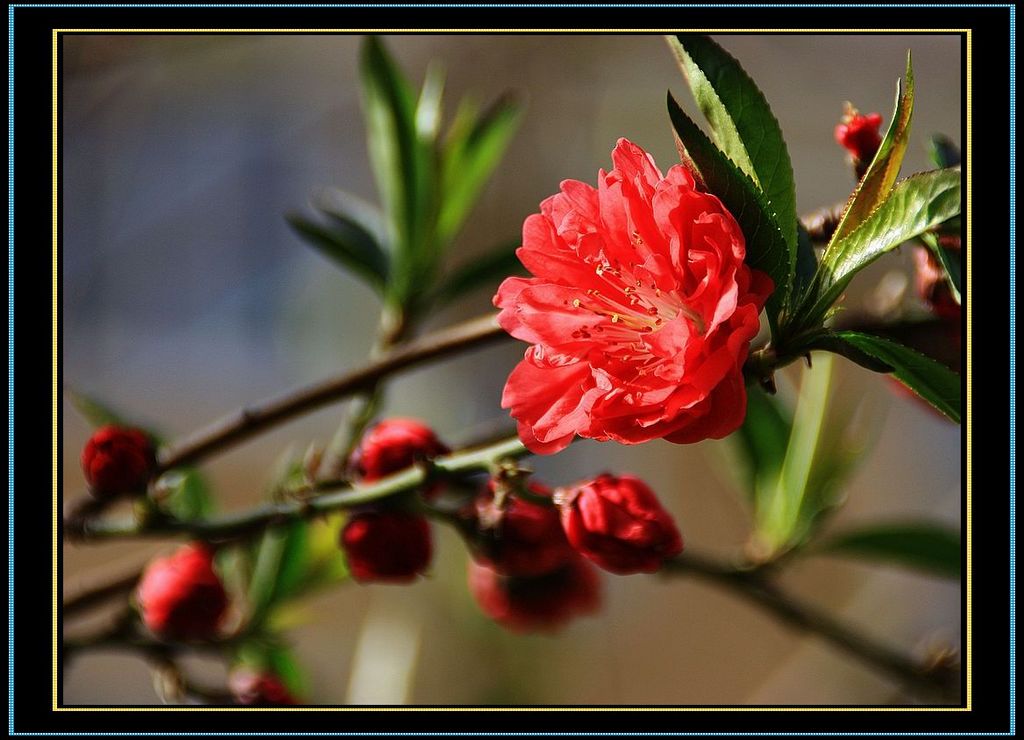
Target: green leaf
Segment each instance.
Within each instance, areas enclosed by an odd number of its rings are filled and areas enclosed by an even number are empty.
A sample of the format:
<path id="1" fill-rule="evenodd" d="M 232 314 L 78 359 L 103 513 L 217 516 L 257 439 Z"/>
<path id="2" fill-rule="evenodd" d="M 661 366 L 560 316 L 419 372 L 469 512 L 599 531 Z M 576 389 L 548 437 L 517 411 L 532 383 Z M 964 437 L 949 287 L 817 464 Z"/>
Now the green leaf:
<path id="1" fill-rule="evenodd" d="M 957 304 L 961 304 L 961 257 L 960 252 L 943 247 L 934 232 L 927 232 L 920 235 L 921 240 L 941 264 L 951 292 Z"/>
<path id="2" fill-rule="evenodd" d="M 297 528 L 292 525 L 268 528 L 261 537 L 254 562 L 252 576 L 249 586 L 247 596 L 249 607 L 249 624 L 255 628 L 262 624 L 269 613 L 277 598 L 278 583 L 285 555 L 289 548 L 289 541 L 295 534 Z"/>
<path id="3" fill-rule="evenodd" d="M 134 426 L 125 420 L 123 416 L 104 403 L 94 397 L 79 392 L 66 385 L 65 393 L 72 405 L 87 422 L 94 427 L 100 427 L 109 425 L 126 426 Z"/>
<path id="4" fill-rule="evenodd" d="M 797 244 L 794 283 L 791 295 L 795 304 L 798 297 L 802 296 L 812 282 L 818 266 L 818 261 L 811 238 L 803 224 L 798 221 L 797 226 Z"/>
<path id="5" fill-rule="evenodd" d="M 947 136 L 941 134 L 937 134 L 930 137 L 927 145 L 930 158 L 937 168 L 945 168 L 957 166 L 961 164 L 961 153 L 959 147 Z"/>
<path id="6" fill-rule="evenodd" d="M 756 388 L 749 388 L 747 394 L 747 408 L 743 424 L 730 438 L 738 451 L 742 477 L 751 501 L 756 507 L 761 496 L 774 485 L 783 461 L 792 428 L 792 414 L 777 397 L 768 395 Z"/>
<path id="7" fill-rule="evenodd" d="M 490 284 L 496 289 L 501 280 L 511 275 L 524 272 L 524 268 L 516 256 L 516 250 L 520 243 L 517 239 L 453 269 L 451 273 L 442 280 L 434 295 L 438 305 L 444 305 L 449 303 L 479 287 Z"/>
<path id="8" fill-rule="evenodd" d="M 792 429 L 774 488 L 769 488 L 759 498 L 756 513 L 758 537 L 771 552 L 779 552 L 797 543 L 804 533 L 808 516 L 806 503 L 816 459 L 821 445 L 832 377 L 832 365 L 830 357 L 826 356 L 812 368 L 804 371 L 799 397 L 793 418 Z"/>
<path id="9" fill-rule="evenodd" d="M 684 163 L 712 194 L 717 196 L 736 219 L 746 238 L 746 263 L 765 272 L 774 280 L 775 289 L 767 304 L 768 317 L 774 329 L 779 312 L 784 304 L 787 287 L 790 283 L 792 256 L 786 241 L 761 190 L 724 153 L 720 151 L 685 113 L 669 92 L 667 99 L 669 113 Z"/>
<path id="10" fill-rule="evenodd" d="M 392 241 L 408 257 L 417 250 L 418 243 L 423 239 L 422 226 L 429 208 L 427 200 L 432 189 L 429 157 L 421 145 L 416 129 L 416 106 L 410 86 L 377 37 L 369 36 L 363 46 L 360 68 L 369 150 L 382 201 L 390 222 Z"/>
<path id="11" fill-rule="evenodd" d="M 158 487 L 169 490 L 169 493 L 162 503 L 163 508 L 175 517 L 184 521 L 189 521 L 207 517 L 215 511 L 215 505 L 207 479 L 197 468 L 180 468 L 165 473 L 158 482 Z"/>
<path id="12" fill-rule="evenodd" d="M 793 273 L 797 249 L 795 189 L 791 161 L 778 123 L 762 93 L 736 60 L 705 34 L 680 34 L 668 38 L 698 104 L 710 124 L 719 148 L 744 172 L 751 177 L 764 193 L 788 247 L 789 271 Z"/>
<path id="13" fill-rule="evenodd" d="M 833 246 L 860 226 L 877 207 L 886 200 L 898 177 L 908 142 L 914 102 L 914 81 L 911 60 L 908 52 L 906 72 L 907 88 L 905 93 L 901 93 L 901 84 L 897 81 L 895 110 L 889 126 L 876 154 L 849 201 L 825 252 L 827 256 Z"/>
<path id="14" fill-rule="evenodd" d="M 273 644 L 266 651 L 267 666 L 273 674 L 277 676 L 284 684 L 293 697 L 301 699 L 309 696 L 309 679 L 296 658 L 293 649 L 283 644 Z"/>
<path id="15" fill-rule="evenodd" d="M 942 364 L 911 349 L 890 340 L 854 331 L 833 332 L 831 336 L 845 343 L 893 368 L 893 376 L 938 410 L 957 423 L 961 421 L 961 377 Z"/>
<path id="16" fill-rule="evenodd" d="M 959 578 L 961 570 L 961 540 L 959 532 L 940 524 L 927 522 L 877 524 L 837 534 L 816 546 L 813 551 L 906 566 L 944 577 Z"/>
<path id="17" fill-rule="evenodd" d="M 415 126 L 417 134 L 421 141 L 428 142 L 432 145 L 437 136 L 440 125 L 445 77 L 443 68 L 439 64 L 431 63 L 428 67 L 417 105 L 415 119 Z"/>
<path id="18" fill-rule="evenodd" d="M 466 101 L 461 105 L 450 130 L 443 150 L 441 179 L 442 203 L 437 225 L 438 235 L 442 243 L 450 241 L 458 232 L 494 170 L 501 160 L 521 119 L 522 107 L 514 97 L 506 94 L 495 102 L 488 110 L 478 117 L 471 102 Z"/>
<path id="19" fill-rule="evenodd" d="M 957 168 L 927 172 L 911 176 L 897 185 L 886 200 L 857 228 L 825 250 L 808 300 L 809 308 L 800 311 L 798 317 L 806 327 L 820 320 L 843 292 L 856 273 L 885 253 L 960 213 L 961 201 L 961 173 Z"/>
<path id="20" fill-rule="evenodd" d="M 357 274 L 380 292 L 386 288 L 389 275 L 389 258 L 372 235 L 354 220 L 339 213 L 329 213 L 333 225 L 326 227 L 311 221 L 298 214 L 289 214 L 286 218 L 291 227 L 309 243 L 334 262 Z"/>

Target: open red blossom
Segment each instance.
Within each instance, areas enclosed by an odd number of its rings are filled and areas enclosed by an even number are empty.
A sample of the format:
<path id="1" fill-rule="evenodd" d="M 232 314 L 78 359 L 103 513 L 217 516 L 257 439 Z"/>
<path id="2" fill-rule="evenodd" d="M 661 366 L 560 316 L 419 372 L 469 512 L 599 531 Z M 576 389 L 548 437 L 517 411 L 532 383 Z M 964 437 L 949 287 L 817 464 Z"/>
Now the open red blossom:
<path id="1" fill-rule="evenodd" d="M 543 575 L 532 577 L 511 577 L 502 575 L 484 565 L 470 561 L 468 573 L 469 590 L 484 613 L 509 630 L 516 632 L 555 632 L 575 617 L 595 613 L 601 605 L 601 583 L 596 569 L 578 555 L 556 570 Z"/>
<path id="2" fill-rule="evenodd" d="M 93 495 L 104 498 L 142 489 L 146 484 L 156 463 L 156 454 L 152 439 L 142 430 L 114 425 L 107 425 L 96 430 L 83 449 L 81 456 L 82 468 Z"/>
<path id="3" fill-rule="evenodd" d="M 518 258 L 535 277 L 505 279 L 494 298 L 502 328 L 532 345 L 506 382 L 501 405 L 517 420 L 520 438 L 534 453 L 556 453 L 576 436 L 634 444 L 661 438 L 680 444 L 727 436 L 743 422 L 747 398 L 741 369 L 759 325 L 758 315 L 773 287 L 770 277 L 745 265 L 745 239 L 738 225 L 716 196 L 698 190 L 691 173 L 677 164 L 663 177 L 650 156 L 633 143 L 621 138 L 612 153 L 613 171 L 599 173 L 597 189 L 572 179 L 561 182 L 561 192 L 541 202 L 541 213 L 526 218 Z"/>
<path id="4" fill-rule="evenodd" d="M 207 639 L 215 635 L 228 607 L 228 597 L 220 579 L 213 568 L 213 551 L 201 542 L 182 546 L 170 556 L 153 560 L 147 567 L 140 580 L 137 591 L 137 600 L 144 623 L 154 634 L 173 639 Z"/>
<path id="5" fill-rule="evenodd" d="M 616 476 L 602 474 L 595 479 L 560 492 L 561 520 L 568 540 L 579 552 L 603 568 L 617 574 L 626 574 L 657 571 L 666 559 L 679 554 L 683 548 L 682 538 L 671 515 L 664 510 L 654 493 L 642 480 L 630 475 Z"/>
<path id="6" fill-rule="evenodd" d="M 352 515 L 341 532 L 341 545 L 346 555 L 349 568 L 354 578 L 361 582 L 410 583 L 426 570 L 432 560 L 432 538 L 429 522 L 422 516 L 395 510 L 382 509 L 365 511 Z"/>
<path id="7" fill-rule="evenodd" d="M 510 497 L 501 509 L 495 504 L 493 481 L 475 500 L 470 514 L 476 527 L 472 544 L 474 559 L 505 576 L 535 576 L 551 572 L 576 556 L 562 529 L 558 509 L 553 505 L 532 502 L 517 496 Z M 530 492 L 538 496 L 551 497 L 551 490 L 539 482 L 530 482 Z"/>

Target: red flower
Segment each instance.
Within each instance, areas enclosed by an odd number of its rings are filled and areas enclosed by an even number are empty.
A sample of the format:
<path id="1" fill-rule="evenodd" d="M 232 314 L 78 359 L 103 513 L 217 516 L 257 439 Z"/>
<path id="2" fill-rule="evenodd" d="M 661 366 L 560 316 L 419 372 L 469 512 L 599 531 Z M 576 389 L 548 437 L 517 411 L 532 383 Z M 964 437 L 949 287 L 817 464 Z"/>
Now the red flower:
<path id="1" fill-rule="evenodd" d="M 86 480 L 95 496 L 104 497 L 140 490 L 145 486 L 156 463 L 155 449 L 151 438 L 144 432 L 138 429 L 109 425 L 96 430 L 83 449 L 81 456 L 81 463 Z"/>
<path id="2" fill-rule="evenodd" d="M 517 419 L 520 437 L 534 453 L 553 453 L 566 447 L 575 436 L 634 444 L 663 437 L 678 444 L 726 436 L 742 423 L 747 400 L 741 368 L 759 326 L 758 315 L 773 286 L 769 277 L 744 265 L 745 241 L 738 225 L 716 196 L 697 190 L 692 176 L 681 166 L 673 166 L 663 178 L 649 154 L 622 138 L 612 153 L 613 171 L 599 174 L 598 189 L 572 179 L 561 182 L 561 192 L 541 202 L 541 213 L 526 218 L 518 257 L 535 278 L 506 278 L 494 299 L 502 328 L 532 346 L 507 380 L 501 404 Z"/>
<path id="3" fill-rule="evenodd" d="M 354 578 L 361 582 L 381 582 L 404 583 L 411 582 L 429 566 L 432 556 L 432 539 L 429 524 L 424 517 L 394 510 L 372 510 L 353 514 L 341 532 L 341 544 L 346 554 L 349 568 Z"/>
<path id="4" fill-rule="evenodd" d="M 245 667 L 235 669 L 231 672 L 228 683 L 229 688 L 237 703 L 241 705 L 266 707 L 295 705 L 299 703 L 290 693 L 287 688 L 278 677 L 270 673 L 261 673 Z"/>
<path id="5" fill-rule="evenodd" d="M 536 576 L 553 571 L 575 556 L 562 530 L 558 510 L 553 504 L 548 506 L 518 497 L 509 497 L 502 509 L 496 506 L 494 500 L 494 482 L 476 498 L 471 515 L 477 528 L 473 544 L 473 554 L 476 560 L 501 574 L 511 576 Z M 550 497 L 551 490 L 540 483 L 532 482 L 528 488 L 536 495 Z"/>
<path id="6" fill-rule="evenodd" d="M 879 113 L 874 113 L 863 115 L 849 105 L 841 121 L 836 127 L 834 133 L 836 141 L 847 150 L 856 162 L 870 163 L 876 154 L 882 139 L 880 132 L 882 118 Z"/>
<path id="7" fill-rule="evenodd" d="M 156 559 L 148 565 L 138 585 L 137 599 L 144 623 L 154 634 L 173 639 L 202 639 L 214 636 L 227 610 L 228 598 L 221 581 L 213 569 L 213 552 L 203 543 L 194 543 L 182 547 L 168 557 Z"/>
<path id="8" fill-rule="evenodd" d="M 446 454 L 451 450 L 439 440 L 432 429 L 416 419 L 393 418 L 381 421 L 365 434 L 351 460 L 352 468 L 366 481 L 373 481 L 408 468 L 419 460 Z"/>
<path id="9" fill-rule="evenodd" d="M 562 524 L 569 541 L 579 552 L 605 569 L 618 574 L 657 571 L 665 559 L 679 555 L 683 548 L 682 538 L 670 514 L 663 509 L 655 495 L 643 481 L 631 475 L 615 476 L 604 473 L 592 481 L 572 488 L 555 496 L 560 499 Z"/>
<path id="10" fill-rule="evenodd" d="M 574 557 L 560 568 L 547 574 L 530 578 L 504 576 L 483 565 L 470 561 L 468 573 L 469 589 L 483 612 L 488 616 L 514 632 L 555 631 L 573 618 L 593 613 L 599 609 L 601 601 L 601 585 L 597 571 L 582 558 Z"/>

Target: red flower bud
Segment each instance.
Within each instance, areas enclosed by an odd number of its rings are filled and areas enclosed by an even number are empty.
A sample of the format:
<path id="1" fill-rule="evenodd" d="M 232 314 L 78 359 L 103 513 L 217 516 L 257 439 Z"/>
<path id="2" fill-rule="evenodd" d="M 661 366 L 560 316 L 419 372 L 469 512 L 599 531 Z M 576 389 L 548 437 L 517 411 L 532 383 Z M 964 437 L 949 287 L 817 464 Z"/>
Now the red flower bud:
<path id="1" fill-rule="evenodd" d="M 558 569 L 544 575 L 529 578 L 504 576 L 483 565 L 470 561 L 468 573 L 469 590 L 484 613 L 513 632 L 555 631 L 573 618 L 593 613 L 599 609 L 601 601 L 601 586 L 597 571 L 582 558 L 574 557 Z"/>
<path id="2" fill-rule="evenodd" d="M 680 553 L 683 548 L 682 538 L 672 518 L 662 507 L 653 492 L 643 481 L 631 475 L 617 476 L 602 474 L 595 479 L 556 494 L 561 506 L 561 522 L 569 541 L 576 550 L 605 569 L 618 574 L 657 571 L 664 560 Z"/>
<path id="3" fill-rule="evenodd" d="M 849 105 L 840 123 L 836 127 L 834 133 L 836 141 L 848 151 L 856 162 L 869 163 L 874 157 L 877 152 L 882 140 L 879 130 L 883 119 L 879 113 L 874 113 L 863 115 Z"/>
<path id="4" fill-rule="evenodd" d="M 155 448 L 151 439 L 146 433 L 138 429 L 109 425 L 96 430 L 83 449 L 81 456 L 81 463 L 86 480 L 95 496 L 105 498 L 142 489 L 146 484 L 156 464 Z"/>
<path id="5" fill-rule="evenodd" d="M 270 673 L 262 673 L 246 667 L 241 667 L 233 670 L 229 676 L 228 685 L 230 691 L 238 704 L 248 706 L 260 706 L 265 707 L 294 705 L 299 703 L 291 694 L 281 680 L 276 676 Z"/>
<path id="6" fill-rule="evenodd" d="M 157 635 L 173 639 L 200 639 L 214 636 L 227 610 L 228 598 L 220 579 L 213 569 L 213 551 L 203 543 L 193 543 L 180 548 L 170 556 L 152 561 L 143 574 L 137 589 L 137 600 L 145 625 Z"/>
<path id="7" fill-rule="evenodd" d="M 954 298 L 941 263 L 928 248 L 918 247 L 914 251 L 914 259 L 916 270 L 916 286 L 918 295 L 929 304 L 934 313 L 941 318 L 959 322 L 961 317 L 961 306 Z M 960 243 L 957 237 L 948 238 L 944 237 L 941 244 L 946 248 L 959 251 Z"/>
<path id="8" fill-rule="evenodd" d="M 501 574 L 509 576 L 535 576 L 551 572 L 576 556 L 562 530 L 558 510 L 554 505 L 544 505 L 513 496 L 506 500 L 504 507 L 499 508 L 494 501 L 494 481 L 476 499 L 472 516 L 478 529 L 473 542 L 473 555 L 476 560 Z M 536 495 L 550 497 L 550 488 L 532 481 L 528 488 Z"/>
<path id="9" fill-rule="evenodd" d="M 411 582 L 429 566 L 432 556 L 432 539 L 429 523 L 424 517 L 399 511 L 387 510 L 371 510 L 354 514 L 346 524 L 341 534 L 341 545 L 346 554 L 349 568 L 354 578 L 361 582 L 381 582 L 404 583 Z"/>
<path id="10" fill-rule="evenodd" d="M 412 466 L 419 459 L 430 458 L 450 452 L 449 448 L 441 442 L 429 427 L 414 419 L 394 418 L 381 421 L 364 435 L 351 460 L 352 468 L 366 481 L 373 481 Z"/>

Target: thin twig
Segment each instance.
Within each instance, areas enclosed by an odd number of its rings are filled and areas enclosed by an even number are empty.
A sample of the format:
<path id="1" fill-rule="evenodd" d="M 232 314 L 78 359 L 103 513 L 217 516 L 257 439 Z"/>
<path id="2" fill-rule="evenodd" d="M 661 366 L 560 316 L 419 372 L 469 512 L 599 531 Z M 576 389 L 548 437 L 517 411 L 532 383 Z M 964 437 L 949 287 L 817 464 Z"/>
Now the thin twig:
<path id="1" fill-rule="evenodd" d="M 241 512 L 207 519 L 188 521 L 165 518 L 154 519 L 142 526 L 135 520 L 90 522 L 83 528 L 82 537 L 88 539 L 140 537 L 159 537 L 183 534 L 210 542 L 223 542 L 249 536 L 271 526 L 279 526 L 294 521 L 311 519 L 335 511 L 356 506 L 414 490 L 423 484 L 432 475 L 460 478 L 470 474 L 488 471 L 497 459 L 524 457 L 529 452 L 516 436 L 483 448 L 464 450 L 433 460 L 429 470 L 423 466 L 414 467 L 367 485 L 340 484 L 334 489 L 329 483 L 318 487 L 320 495 L 302 500 L 265 505 Z"/>
<path id="2" fill-rule="evenodd" d="M 272 426 L 355 393 L 372 389 L 382 378 L 426 361 L 482 345 L 509 336 L 498 326 L 495 314 L 490 314 L 428 335 L 389 352 L 377 360 L 357 369 L 246 407 L 225 417 L 179 442 L 160 456 L 159 472 L 194 463 L 224 448 L 243 441 Z"/>
<path id="3" fill-rule="evenodd" d="M 764 570 L 746 570 L 689 553 L 666 563 L 666 572 L 670 574 L 694 574 L 735 593 L 765 610 L 784 623 L 798 630 L 818 635 L 836 647 L 873 668 L 881 671 L 916 690 L 952 703 L 958 702 L 960 694 L 959 669 L 946 663 L 931 665 L 923 663 L 860 632 L 824 611 L 799 599 L 784 590 L 769 578 Z"/>

